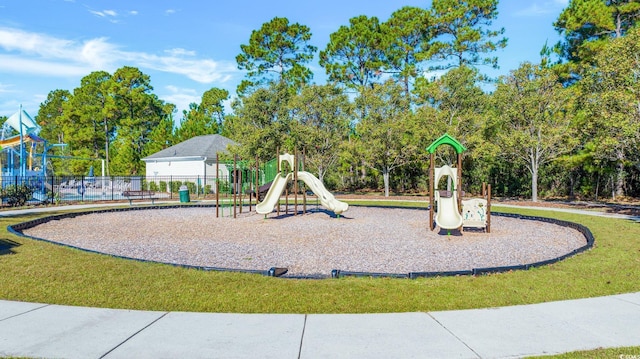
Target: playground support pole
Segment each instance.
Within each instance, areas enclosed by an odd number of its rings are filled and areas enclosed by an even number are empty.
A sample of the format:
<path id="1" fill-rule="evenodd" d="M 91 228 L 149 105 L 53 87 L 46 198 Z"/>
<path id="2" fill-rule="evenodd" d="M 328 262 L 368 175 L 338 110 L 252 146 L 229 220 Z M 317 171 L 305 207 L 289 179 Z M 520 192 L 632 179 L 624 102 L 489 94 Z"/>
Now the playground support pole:
<path id="1" fill-rule="evenodd" d="M 219 174 L 220 176 L 219 169 L 219 156 L 217 152 L 216 154 L 216 180 L 215 184 L 216 198 L 216 218 L 220 217 L 219 216 Z"/>
<path id="2" fill-rule="evenodd" d="M 237 192 L 238 174 L 236 164 L 237 159 L 237 155 L 234 155 L 233 166 L 233 213 L 234 219 L 236 218 Z"/>
<path id="3" fill-rule="evenodd" d="M 253 211 L 252 210 L 252 198 L 251 193 L 252 181 L 251 176 L 250 174 L 253 169 L 253 165 L 252 167 L 250 167 L 248 183 L 249 183 L 249 189 L 248 187 L 249 194 L 248 198 L 249 202 L 249 212 Z"/>
<path id="4" fill-rule="evenodd" d="M 277 172 L 279 176 L 280 174 L 281 168 L 280 163 L 279 152 L 280 154 L 279 148 L 278 146 L 276 153 L 277 155 Z M 280 198 L 278 198 L 277 207 L 277 216 L 280 216 Z M 273 186 L 273 181 L 272 184 Z"/>
<path id="5" fill-rule="evenodd" d="M 430 203 L 429 210 L 429 226 L 431 231 L 435 230 L 434 229 L 434 181 L 435 171 L 434 164 L 435 158 L 433 152 L 430 156 L 429 182 L 429 199 Z"/>
<path id="6" fill-rule="evenodd" d="M 306 185 L 303 192 L 303 214 L 306 214 L 307 210 L 307 202 L 306 189 Z M 305 171 L 305 166 L 304 168 L 306 151 L 303 147 L 302 158 L 302 171 Z"/>
<path id="7" fill-rule="evenodd" d="M 491 222 L 491 184 L 488 184 L 487 187 L 487 225 L 486 232 L 490 234 Z"/>
<path id="8" fill-rule="evenodd" d="M 244 196 L 242 185 L 244 178 L 243 172 L 241 169 L 239 172 L 238 170 L 239 176 L 239 198 L 238 205 L 239 209 L 239 213 L 242 214 L 243 210 L 243 200 L 244 202 L 243 194 Z"/>
<path id="9" fill-rule="evenodd" d="M 298 211 L 298 160 L 297 149 L 298 148 L 294 149 L 294 216 L 296 216 Z"/>
<path id="10" fill-rule="evenodd" d="M 457 184 L 456 182 L 457 192 L 458 210 L 461 214 L 462 212 L 462 188 L 461 190 L 462 184 L 462 157 L 460 153 L 458 153 L 457 158 Z"/>
<path id="11" fill-rule="evenodd" d="M 256 167 L 255 186 L 256 205 L 256 207 L 259 201 L 259 159 L 257 155 L 256 156 Z"/>

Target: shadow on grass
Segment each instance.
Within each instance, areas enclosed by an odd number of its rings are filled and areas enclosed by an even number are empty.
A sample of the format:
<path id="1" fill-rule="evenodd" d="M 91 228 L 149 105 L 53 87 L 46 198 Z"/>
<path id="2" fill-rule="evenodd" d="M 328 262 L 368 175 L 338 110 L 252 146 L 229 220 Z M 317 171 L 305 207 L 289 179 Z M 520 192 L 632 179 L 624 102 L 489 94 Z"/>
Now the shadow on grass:
<path id="1" fill-rule="evenodd" d="M 0 255 L 13 254 L 14 254 L 12 248 L 21 245 L 18 243 L 5 238 L 0 238 Z"/>

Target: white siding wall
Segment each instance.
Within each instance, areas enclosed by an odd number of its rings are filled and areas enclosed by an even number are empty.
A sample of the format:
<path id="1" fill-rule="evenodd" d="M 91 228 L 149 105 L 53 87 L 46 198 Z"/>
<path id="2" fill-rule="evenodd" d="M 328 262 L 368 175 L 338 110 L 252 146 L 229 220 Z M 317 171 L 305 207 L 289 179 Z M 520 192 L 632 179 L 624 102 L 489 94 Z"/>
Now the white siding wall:
<path id="1" fill-rule="evenodd" d="M 146 164 L 146 176 L 148 181 L 154 181 L 154 177 L 159 181 L 163 181 L 167 182 L 171 176 L 180 177 L 180 180 L 188 180 L 195 183 L 197 182 L 202 185 L 209 185 L 211 189 L 215 191 L 216 166 L 215 162 L 211 163 L 206 163 L 206 172 L 204 161 L 193 161 L 148 161 Z M 229 172 L 226 166 L 220 164 L 219 169 L 221 178 L 228 179 Z M 206 182 L 203 181 L 206 175 Z M 191 177 L 188 179 L 183 177 Z M 201 182 L 198 182 L 198 177 Z"/>
<path id="2" fill-rule="evenodd" d="M 164 177 L 169 176 L 191 176 L 195 177 L 199 176 L 204 177 L 204 168 L 203 161 L 183 161 L 155 162 L 149 161 L 146 165 L 146 176 L 149 178 L 153 178 L 153 176 L 160 176 Z"/>

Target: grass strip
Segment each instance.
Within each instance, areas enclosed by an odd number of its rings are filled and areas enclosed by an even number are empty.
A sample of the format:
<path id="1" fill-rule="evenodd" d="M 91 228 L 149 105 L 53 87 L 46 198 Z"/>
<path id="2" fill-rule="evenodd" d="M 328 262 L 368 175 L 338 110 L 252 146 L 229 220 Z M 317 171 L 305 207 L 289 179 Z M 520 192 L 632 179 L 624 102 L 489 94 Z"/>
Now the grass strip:
<path id="1" fill-rule="evenodd" d="M 595 359 L 614 358 L 619 359 L 635 359 L 640 358 L 640 347 L 624 347 L 620 348 L 600 349 L 586 351 L 580 351 L 561 354 L 548 356 L 526 357 L 529 359 Z"/>
<path id="2" fill-rule="evenodd" d="M 11 235 L 6 229 L 7 225 L 63 212 L 42 213 L 0 218 L 0 236 L 19 245 L 11 247 L 9 254 L 0 255 L 0 295 L 2 299 L 68 305 L 167 311 L 258 313 L 359 313 L 418 312 L 480 308 L 527 304 L 640 291 L 640 226 L 633 221 L 563 213 L 513 208 L 500 208 L 496 206 L 495 210 L 543 217 L 547 216 L 583 224 L 590 228 L 596 239 L 595 247 L 586 252 L 549 266 L 529 270 L 479 276 L 424 278 L 414 280 L 386 278 L 350 278 L 318 280 L 298 280 L 266 277 L 252 274 L 198 271 L 159 264 L 131 261 L 95 254 Z M 358 201 L 357 204 L 404 206 L 426 205 L 413 202 Z"/>

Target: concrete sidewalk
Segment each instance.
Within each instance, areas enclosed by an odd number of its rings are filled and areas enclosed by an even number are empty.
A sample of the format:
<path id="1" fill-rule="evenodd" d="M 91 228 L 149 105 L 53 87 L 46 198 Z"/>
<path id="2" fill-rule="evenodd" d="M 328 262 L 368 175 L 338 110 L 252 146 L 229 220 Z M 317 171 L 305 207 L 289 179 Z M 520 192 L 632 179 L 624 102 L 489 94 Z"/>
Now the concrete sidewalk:
<path id="1" fill-rule="evenodd" d="M 241 314 L 139 311 L 65 306 L 7 301 L 0 301 L 0 355 L 48 358 L 302 358 L 502 358 L 549 354 L 606 347 L 640 346 L 640 292 L 613 296 L 498 308 L 420 313 L 359 314 Z"/>

